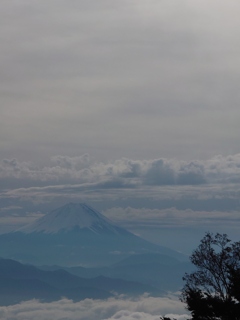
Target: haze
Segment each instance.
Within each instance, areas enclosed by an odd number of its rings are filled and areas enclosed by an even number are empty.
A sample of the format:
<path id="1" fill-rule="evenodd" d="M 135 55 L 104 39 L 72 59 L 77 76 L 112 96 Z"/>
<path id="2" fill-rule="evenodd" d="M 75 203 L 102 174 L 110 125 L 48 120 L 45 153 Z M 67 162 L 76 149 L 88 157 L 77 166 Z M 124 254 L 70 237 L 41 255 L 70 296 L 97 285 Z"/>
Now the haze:
<path id="1" fill-rule="evenodd" d="M 155 1 L 131 0 L 125 1 L 63 0 L 21 1 L 13 0 L 0 3 L 1 39 L 0 66 L 1 98 L 0 119 L 0 233 L 11 231 L 24 225 L 68 202 L 84 202 L 90 204 L 121 226 L 153 242 L 189 254 L 197 244 L 206 231 L 227 233 L 233 241 L 239 240 L 240 177 L 239 122 L 240 38 L 239 1 L 207 0 L 171 0 Z"/>

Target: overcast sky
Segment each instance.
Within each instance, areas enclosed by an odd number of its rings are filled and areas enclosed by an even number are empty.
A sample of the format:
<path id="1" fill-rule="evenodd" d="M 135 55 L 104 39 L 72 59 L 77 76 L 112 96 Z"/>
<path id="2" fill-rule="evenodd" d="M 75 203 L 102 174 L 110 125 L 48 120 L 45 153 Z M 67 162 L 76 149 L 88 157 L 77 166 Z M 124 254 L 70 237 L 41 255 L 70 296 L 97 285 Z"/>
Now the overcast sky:
<path id="1" fill-rule="evenodd" d="M 240 95 L 240 1 L 215 0 L 123 0 L 119 1 L 107 0 L 40 0 L 16 0 L 6 1 L 2 0 L 0 6 L 0 37 L 1 41 L 0 62 L 1 101 L 0 110 L 0 213 L 3 224 L 26 222 L 68 201 L 84 201 L 90 203 L 110 216 L 126 226 L 138 221 L 138 233 L 147 223 L 150 214 L 152 225 L 179 225 L 179 216 L 184 227 L 202 226 L 206 230 L 210 219 L 214 225 L 228 226 L 229 230 L 238 224 L 240 185 L 240 109 L 239 105 Z M 164 209 L 172 210 L 170 215 L 162 213 Z"/>

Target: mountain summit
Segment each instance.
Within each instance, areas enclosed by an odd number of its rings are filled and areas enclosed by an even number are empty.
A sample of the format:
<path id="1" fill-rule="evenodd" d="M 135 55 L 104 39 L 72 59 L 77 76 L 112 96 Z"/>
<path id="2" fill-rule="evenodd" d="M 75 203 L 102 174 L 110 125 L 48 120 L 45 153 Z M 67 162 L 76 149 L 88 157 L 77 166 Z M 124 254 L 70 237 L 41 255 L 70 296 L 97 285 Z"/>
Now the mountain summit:
<path id="1" fill-rule="evenodd" d="M 80 204 L 69 203 L 47 214 L 43 217 L 28 225 L 22 228 L 10 233 L 0 235 L 0 257 L 17 260 L 22 262 L 33 263 L 38 265 L 45 264 L 53 264 L 69 266 L 106 266 L 117 262 L 133 254 L 160 253 L 181 259 L 182 255 L 168 248 L 159 246 L 149 242 L 116 225 L 99 212 L 85 204 L 79 203 Z"/>
<path id="2" fill-rule="evenodd" d="M 47 214 L 43 217 L 24 227 L 18 230 L 24 233 L 42 232 L 52 234 L 62 232 L 79 231 L 84 230 L 93 232 L 97 234 L 101 234 L 105 233 L 112 234 L 127 234 L 128 232 L 122 228 L 115 225 L 108 219 L 103 215 L 88 205 L 84 203 L 69 203 Z"/>

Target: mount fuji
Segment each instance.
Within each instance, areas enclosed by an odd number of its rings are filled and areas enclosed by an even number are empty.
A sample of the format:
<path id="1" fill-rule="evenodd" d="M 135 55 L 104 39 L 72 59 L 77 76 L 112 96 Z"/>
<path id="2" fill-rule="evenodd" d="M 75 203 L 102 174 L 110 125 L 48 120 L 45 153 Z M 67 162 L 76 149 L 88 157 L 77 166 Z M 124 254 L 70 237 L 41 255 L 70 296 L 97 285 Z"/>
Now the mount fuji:
<path id="1" fill-rule="evenodd" d="M 115 225 L 108 219 L 103 215 L 88 205 L 83 203 L 79 203 L 77 204 L 73 203 L 69 203 L 51 212 L 43 217 L 32 223 L 26 226 L 19 229 L 19 231 L 27 234 L 36 232 L 38 233 L 55 234 L 59 233 L 78 232 L 87 232 L 94 233 L 100 235 L 112 234 L 113 235 L 129 235 L 130 233 L 124 229 L 119 227 Z"/>
<path id="2" fill-rule="evenodd" d="M 116 225 L 99 212 L 86 204 L 69 203 L 49 213 L 32 223 L 13 232 L 0 235 L 0 256 L 4 258 L 17 260 L 24 263 L 31 263 L 37 265 L 51 265 L 55 264 L 65 266 L 106 266 L 117 262 L 133 254 L 158 253 L 164 254 L 181 260 L 185 260 L 185 256 L 171 249 L 153 244 Z"/>

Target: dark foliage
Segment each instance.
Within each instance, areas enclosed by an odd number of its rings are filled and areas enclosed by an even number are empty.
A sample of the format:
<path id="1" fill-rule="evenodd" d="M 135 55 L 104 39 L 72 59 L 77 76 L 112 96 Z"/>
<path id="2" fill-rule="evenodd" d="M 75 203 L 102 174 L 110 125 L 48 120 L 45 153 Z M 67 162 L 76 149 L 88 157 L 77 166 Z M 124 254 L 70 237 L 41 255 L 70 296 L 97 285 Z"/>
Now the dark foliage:
<path id="1" fill-rule="evenodd" d="M 240 242 L 233 243 L 225 234 L 215 234 L 207 233 L 201 241 L 200 245 L 193 253 L 190 258 L 191 262 L 195 265 L 196 271 L 190 274 L 185 274 L 184 279 L 185 285 L 182 291 L 181 300 L 187 304 L 187 308 L 191 313 L 193 320 L 240 320 Z"/>

